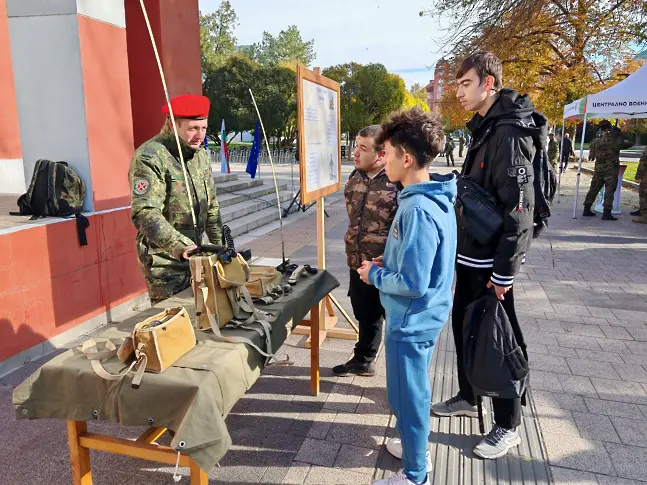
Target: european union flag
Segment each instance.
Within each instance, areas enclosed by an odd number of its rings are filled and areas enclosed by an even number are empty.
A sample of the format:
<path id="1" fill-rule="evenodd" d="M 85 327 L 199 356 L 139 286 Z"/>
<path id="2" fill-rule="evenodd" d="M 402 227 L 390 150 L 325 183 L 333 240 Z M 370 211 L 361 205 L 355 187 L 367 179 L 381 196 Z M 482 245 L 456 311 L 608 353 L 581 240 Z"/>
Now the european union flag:
<path id="1" fill-rule="evenodd" d="M 255 128 L 254 140 L 250 151 L 246 172 L 250 174 L 251 178 L 255 178 L 256 173 L 258 166 L 258 161 L 260 154 L 261 149 L 259 121 L 257 120 Z"/>

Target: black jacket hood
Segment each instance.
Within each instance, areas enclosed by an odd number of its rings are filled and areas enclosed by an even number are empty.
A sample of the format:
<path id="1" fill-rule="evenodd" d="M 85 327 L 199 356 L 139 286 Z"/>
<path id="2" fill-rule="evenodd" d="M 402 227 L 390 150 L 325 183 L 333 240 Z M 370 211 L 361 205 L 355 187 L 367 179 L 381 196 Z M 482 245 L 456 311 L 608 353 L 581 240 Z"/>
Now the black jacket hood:
<path id="1" fill-rule="evenodd" d="M 487 130 L 495 125 L 513 125 L 526 131 L 532 136 L 535 145 L 542 149 L 546 148 L 548 128 L 547 118 L 542 114 L 536 111 L 534 106 L 528 95 L 523 95 L 512 89 L 504 88 L 499 91 L 498 98 L 484 117 L 478 113 L 466 124 L 476 140 Z"/>

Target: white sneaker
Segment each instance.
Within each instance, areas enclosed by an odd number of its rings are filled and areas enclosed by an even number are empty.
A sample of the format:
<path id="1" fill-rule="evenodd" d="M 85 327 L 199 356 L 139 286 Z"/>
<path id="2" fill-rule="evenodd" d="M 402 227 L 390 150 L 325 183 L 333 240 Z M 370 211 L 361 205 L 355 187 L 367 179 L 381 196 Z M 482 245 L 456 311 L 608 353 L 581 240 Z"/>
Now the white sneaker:
<path id="1" fill-rule="evenodd" d="M 507 454 L 511 448 L 517 446 L 522 442 L 517 429 L 511 430 L 501 427 L 495 424 L 490 432 L 474 449 L 474 454 L 485 459 L 497 459 Z"/>
<path id="2" fill-rule="evenodd" d="M 371 485 L 417 485 L 416 483 L 408 479 L 405 474 L 403 470 L 399 470 L 396 474 L 386 479 L 380 480 L 375 482 Z M 429 478 L 425 476 L 425 480 L 422 485 L 425 485 L 429 483 Z"/>
<path id="3" fill-rule="evenodd" d="M 400 438 L 392 438 L 387 441 L 386 446 L 387 451 L 393 456 L 399 459 L 402 459 L 402 444 Z M 427 473 L 431 473 L 432 469 L 432 464 L 431 460 L 430 451 L 428 450 L 426 451 L 427 467 Z"/>

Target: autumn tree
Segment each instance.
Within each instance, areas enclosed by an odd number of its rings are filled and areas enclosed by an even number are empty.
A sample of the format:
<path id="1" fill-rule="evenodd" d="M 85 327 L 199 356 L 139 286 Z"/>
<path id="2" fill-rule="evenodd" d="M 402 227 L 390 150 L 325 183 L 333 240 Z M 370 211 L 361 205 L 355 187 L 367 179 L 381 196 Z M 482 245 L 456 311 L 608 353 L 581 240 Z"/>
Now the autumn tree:
<path id="1" fill-rule="evenodd" d="M 388 72 L 383 64 L 373 64 L 363 65 L 356 63 L 347 63 L 322 70 L 323 75 L 339 83 L 341 96 L 340 103 L 342 132 L 348 132 L 352 140 L 359 130 L 365 126 L 382 122 L 391 112 L 402 107 L 407 93 L 403 78 Z"/>
<path id="2" fill-rule="evenodd" d="M 200 39 L 201 59 L 202 69 L 203 73 L 213 71 L 222 65 L 228 57 L 234 53 L 236 45 L 236 38 L 233 33 L 235 28 L 238 24 L 237 16 L 229 1 L 222 1 L 218 9 L 214 12 L 207 14 L 200 13 L 199 19 L 200 29 Z"/>
<path id="3" fill-rule="evenodd" d="M 413 83 L 409 89 L 409 93 L 414 97 L 425 104 L 427 103 L 427 92 L 424 86 L 418 83 Z"/>
<path id="4" fill-rule="evenodd" d="M 612 72 L 635 55 L 635 48 L 647 42 L 647 4 L 641 0 L 435 0 L 429 9 L 420 14 L 451 19 L 441 47 L 448 55 L 449 62 L 455 69 L 464 57 L 477 50 L 490 50 L 500 58 L 504 65 L 504 84 L 530 94 L 538 108 L 554 122 L 561 120 L 563 106 L 589 93 L 598 91 L 617 81 Z"/>

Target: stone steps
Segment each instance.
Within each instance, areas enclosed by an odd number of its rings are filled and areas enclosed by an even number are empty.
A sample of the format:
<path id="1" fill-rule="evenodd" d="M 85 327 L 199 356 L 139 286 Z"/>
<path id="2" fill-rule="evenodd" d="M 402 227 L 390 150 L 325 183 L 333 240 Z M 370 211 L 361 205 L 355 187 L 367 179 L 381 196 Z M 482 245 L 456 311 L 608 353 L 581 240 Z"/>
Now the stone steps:
<path id="1" fill-rule="evenodd" d="M 273 180 L 269 179 L 240 179 L 238 174 L 223 174 L 214 172 L 214 180 L 216 184 L 217 197 L 221 210 L 222 222 L 230 227 L 233 236 L 239 236 L 277 220 L 280 216 L 277 208 L 276 191 Z M 287 208 L 293 196 L 285 180 L 278 180 L 279 195 L 282 209 Z M 297 210 L 297 205 L 294 205 L 292 211 Z"/>
<path id="2" fill-rule="evenodd" d="M 253 200 L 245 200 L 236 204 L 221 208 L 221 216 L 223 224 L 228 224 L 233 221 L 251 214 L 252 215 L 265 209 L 273 208 L 278 219 L 278 210 L 276 210 L 277 200 L 274 191 L 272 193 Z M 283 191 L 279 193 L 281 204 L 291 202 L 292 196 L 291 192 Z"/>
<path id="3" fill-rule="evenodd" d="M 241 190 L 230 191 L 221 187 L 217 184 L 217 199 L 221 209 L 246 201 L 249 201 L 258 198 L 262 198 L 267 195 L 273 195 L 276 200 L 275 189 L 273 183 L 264 184 Z M 287 189 L 287 184 L 280 184 L 278 187 L 280 192 L 281 192 Z"/>

